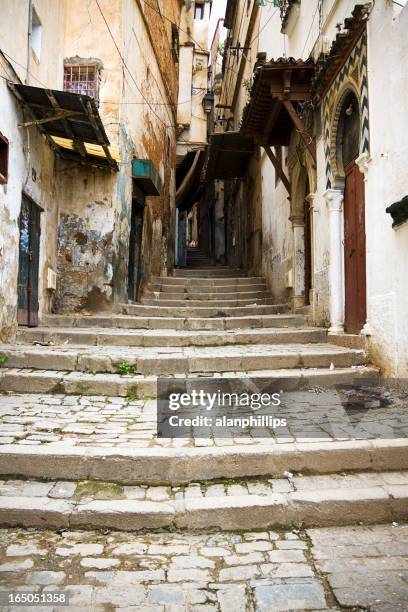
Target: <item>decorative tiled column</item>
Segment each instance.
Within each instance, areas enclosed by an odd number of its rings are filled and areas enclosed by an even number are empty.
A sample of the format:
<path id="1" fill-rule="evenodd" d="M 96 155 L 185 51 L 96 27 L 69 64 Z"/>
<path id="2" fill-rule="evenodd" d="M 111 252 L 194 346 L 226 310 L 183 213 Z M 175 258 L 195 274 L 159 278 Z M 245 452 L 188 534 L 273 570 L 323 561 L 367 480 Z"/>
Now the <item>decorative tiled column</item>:
<path id="1" fill-rule="evenodd" d="M 304 215 L 293 215 L 289 218 L 292 223 L 293 235 L 293 282 L 292 309 L 295 310 L 304 306 L 305 300 L 304 268 L 305 264 L 304 241 Z"/>
<path id="2" fill-rule="evenodd" d="M 343 227 L 343 204 L 344 194 L 343 190 L 333 189 L 328 189 L 323 195 L 329 209 L 329 233 L 330 251 L 329 284 L 330 298 L 329 302 L 330 312 L 330 327 L 329 332 L 336 333 L 344 333 L 344 266 Z"/>

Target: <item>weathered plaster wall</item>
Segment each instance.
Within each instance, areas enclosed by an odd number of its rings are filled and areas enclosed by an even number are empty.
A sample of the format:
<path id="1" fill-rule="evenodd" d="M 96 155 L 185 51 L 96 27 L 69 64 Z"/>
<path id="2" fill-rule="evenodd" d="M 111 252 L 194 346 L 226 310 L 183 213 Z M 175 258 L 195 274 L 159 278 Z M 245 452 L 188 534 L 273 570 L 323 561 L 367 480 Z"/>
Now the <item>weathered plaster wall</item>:
<path id="1" fill-rule="evenodd" d="M 128 60 L 128 66 L 138 85 L 130 78 L 125 78 L 123 98 L 124 102 L 139 102 L 136 106 L 130 103 L 121 106 L 121 122 L 127 134 L 126 148 L 127 158 L 131 157 L 151 159 L 160 174 L 163 184 L 160 196 L 146 197 L 142 247 L 142 286 L 147 283 L 151 275 L 166 274 L 172 270 L 174 263 L 175 192 L 176 113 L 178 90 L 178 65 L 174 63 L 171 51 L 171 27 L 169 21 L 146 7 L 144 15 L 139 9 L 139 3 L 134 0 L 126 0 L 123 25 L 123 42 Z M 180 3 L 176 0 L 166 3 L 165 15 L 175 23 L 179 23 L 180 15 Z"/>
<path id="2" fill-rule="evenodd" d="M 0 122 L 0 131 L 9 141 L 9 166 L 8 181 L 6 185 L 0 185 L 0 337 L 11 338 L 16 329 L 18 260 L 19 256 L 19 217 L 23 192 L 42 208 L 39 272 L 39 303 L 40 313 L 49 312 L 52 306 L 53 293 L 47 290 L 47 268 L 56 268 L 56 238 L 58 211 L 58 200 L 56 196 L 56 173 L 54 152 L 36 127 L 18 128 L 19 124 L 27 120 L 18 102 L 7 86 L 5 79 L 15 82 L 26 79 L 27 57 L 28 4 L 24 2 L 17 3 L 6 0 L 2 5 L 2 17 L 0 21 L 0 32 L 1 48 L 7 55 L 0 58 Z M 64 4 L 59 1 L 38 0 L 34 5 L 43 25 L 42 51 L 39 63 L 35 62 L 30 52 L 28 81 L 33 85 L 61 86 L 62 78 L 60 41 L 63 35 Z"/>
<path id="3" fill-rule="evenodd" d="M 179 0 L 166 4 L 166 19 L 146 5 L 136 0 L 101 1 L 100 6 L 126 64 L 124 65 L 99 10 L 89 10 L 89 6 L 78 0 L 67 2 L 67 20 L 65 50 L 65 57 L 96 58 L 101 63 L 99 98 L 100 114 L 111 143 L 120 146 L 121 158 L 118 173 L 90 168 L 67 170 L 61 182 L 62 206 L 59 230 L 59 288 L 56 306 L 58 311 L 111 309 L 113 302 L 127 301 L 127 275 L 132 189 L 131 162 L 133 158 L 149 159 L 153 161 L 163 181 L 163 189 L 160 197 L 146 197 L 141 259 L 142 283 L 146 282 L 151 274 L 166 273 L 172 267 L 173 240 L 175 141 L 175 106 L 177 98 L 178 75 L 171 51 L 171 21 L 179 22 Z"/>

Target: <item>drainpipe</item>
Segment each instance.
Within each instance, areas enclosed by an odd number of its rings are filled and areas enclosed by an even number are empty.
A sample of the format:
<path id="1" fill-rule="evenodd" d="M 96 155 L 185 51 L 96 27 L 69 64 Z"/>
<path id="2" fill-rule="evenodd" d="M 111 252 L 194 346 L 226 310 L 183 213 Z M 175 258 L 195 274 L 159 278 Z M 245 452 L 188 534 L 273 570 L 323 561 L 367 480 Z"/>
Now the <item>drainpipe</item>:
<path id="1" fill-rule="evenodd" d="M 26 73 L 25 84 L 27 85 L 29 84 L 30 60 L 31 56 L 32 24 L 32 0 L 28 0 L 28 18 L 27 41 L 27 58 Z"/>

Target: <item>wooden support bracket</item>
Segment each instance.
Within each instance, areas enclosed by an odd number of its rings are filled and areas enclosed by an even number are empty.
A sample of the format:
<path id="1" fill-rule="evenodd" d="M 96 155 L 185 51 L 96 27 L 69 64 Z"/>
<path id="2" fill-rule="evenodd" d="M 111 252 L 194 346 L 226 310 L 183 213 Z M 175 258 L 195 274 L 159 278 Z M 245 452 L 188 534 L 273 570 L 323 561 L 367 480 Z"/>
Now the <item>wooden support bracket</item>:
<path id="1" fill-rule="evenodd" d="M 313 137 L 309 135 L 303 122 L 297 113 L 291 101 L 287 99 L 283 99 L 282 103 L 290 117 L 295 127 L 300 134 L 315 163 L 316 163 L 316 145 L 315 141 Z"/>
<path id="2" fill-rule="evenodd" d="M 61 111 L 61 112 L 49 117 L 41 119 L 37 119 L 23 123 L 18 125 L 19 128 L 23 128 L 28 127 L 34 125 L 41 125 L 49 122 L 58 121 L 66 118 L 71 116 L 81 114 L 74 111 Z"/>
<path id="3" fill-rule="evenodd" d="M 280 162 L 273 152 L 270 146 L 264 146 L 265 151 L 273 165 L 278 176 L 282 181 L 289 195 L 289 199 L 291 196 L 291 189 L 290 182 L 283 170 L 282 166 L 281 166 Z"/>

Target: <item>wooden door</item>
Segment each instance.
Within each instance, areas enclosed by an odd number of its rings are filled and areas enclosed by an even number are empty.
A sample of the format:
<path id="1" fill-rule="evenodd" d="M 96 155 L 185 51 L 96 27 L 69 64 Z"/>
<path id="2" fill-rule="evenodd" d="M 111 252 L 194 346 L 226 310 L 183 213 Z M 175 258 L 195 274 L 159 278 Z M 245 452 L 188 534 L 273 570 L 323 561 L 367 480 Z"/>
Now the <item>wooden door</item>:
<path id="1" fill-rule="evenodd" d="M 345 269 L 345 332 L 350 333 L 359 333 L 366 322 L 366 259 L 365 226 L 364 179 L 354 160 L 345 167 L 344 223 L 344 247 Z"/>
<path id="2" fill-rule="evenodd" d="M 40 218 L 41 209 L 34 202 L 23 196 L 21 208 L 19 228 L 19 258 L 18 281 L 18 307 L 17 316 L 18 324 L 33 327 L 38 326 L 38 313 L 39 307 L 38 296 L 39 274 Z"/>
<path id="3" fill-rule="evenodd" d="M 138 298 L 138 293 L 141 277 L 141 253 L 143 230 L 144 205 L 142 205 L 134 198 L 132 202 L 131 225 L 129 243 L 128 281 L 128 299 L 135 302 Z"/>

